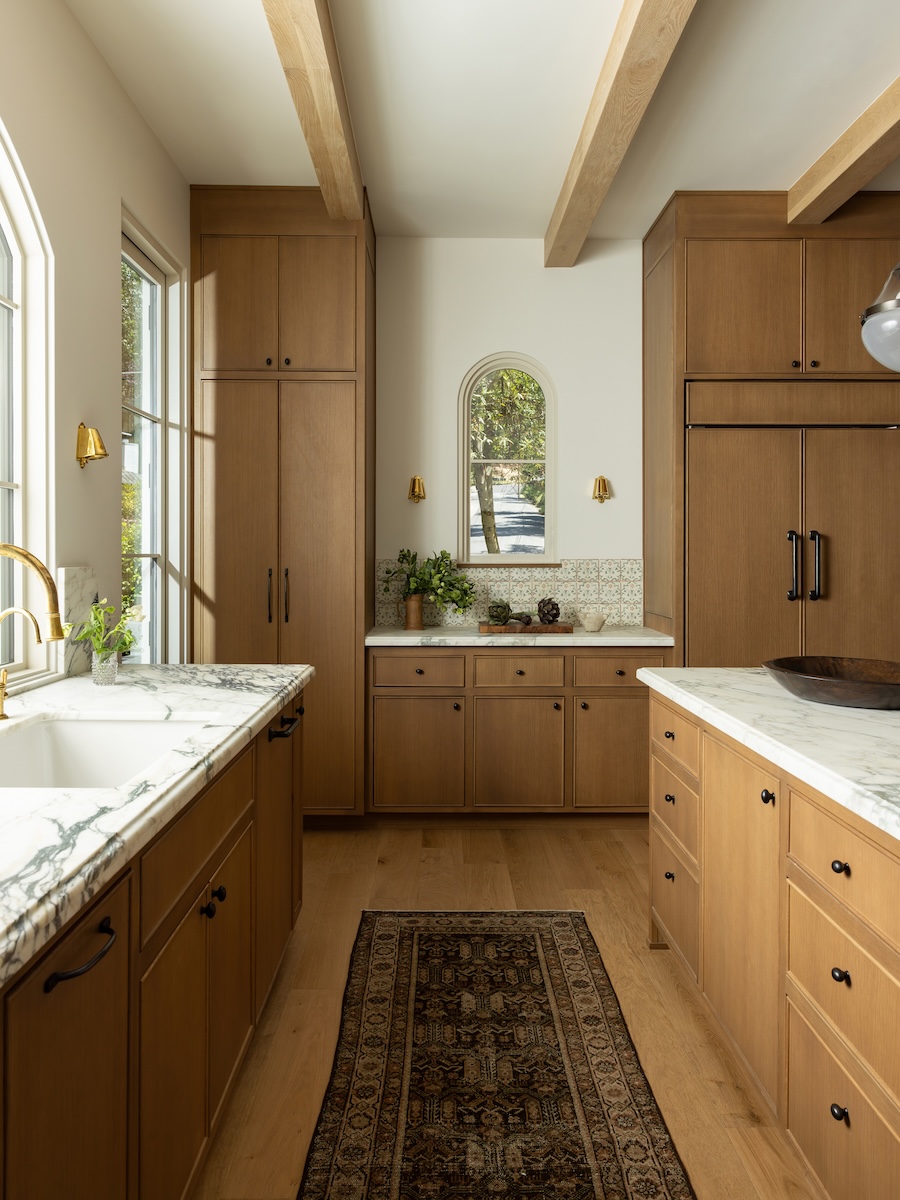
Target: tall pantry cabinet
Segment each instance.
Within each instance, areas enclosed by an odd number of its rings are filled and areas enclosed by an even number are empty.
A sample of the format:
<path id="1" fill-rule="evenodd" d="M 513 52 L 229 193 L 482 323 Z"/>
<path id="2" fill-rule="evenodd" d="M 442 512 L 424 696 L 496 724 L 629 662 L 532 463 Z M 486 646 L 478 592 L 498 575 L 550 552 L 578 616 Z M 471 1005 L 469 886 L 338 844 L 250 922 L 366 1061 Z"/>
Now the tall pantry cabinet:
<path id="1" fill-rule="evenodd" d="M 900 581 L 900 553 L 893 528 L 900 497 L 900 383 L 861 347 L 859 313 L 873 301 L 900 255 L 900 204 L 895 193 L 860 193 L 821 225 L 788 226 L 785 193 L 676 193 L 644 239 L 644 623 L 675 637 L 674 662 L 692 666 L 757 666 L 769 658 L 805 654 L 900 659 L 900 625 L 893 617 Z"/>
<path id="2" fill-rule="evenodd" d="M 318 188 L 197 188 L 192 188 L 192 263 L 194 298 L 193 472 L 194 476 L 193 661 L 232 663 L 311 663 L 317 675 L 306 691 L 302 794 L 306 813 L 361 813 L 364 789 L 364 637 L 374 620 L 374 234 L 368 208 L 362 222 L 330 220 Z"/>

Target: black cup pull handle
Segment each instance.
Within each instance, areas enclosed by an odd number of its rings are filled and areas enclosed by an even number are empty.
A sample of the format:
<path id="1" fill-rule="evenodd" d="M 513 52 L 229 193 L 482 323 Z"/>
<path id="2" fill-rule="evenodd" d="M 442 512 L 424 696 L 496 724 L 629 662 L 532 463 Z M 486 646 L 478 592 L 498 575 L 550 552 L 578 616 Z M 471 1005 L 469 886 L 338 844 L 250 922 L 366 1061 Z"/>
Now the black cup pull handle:
<path id="1" fill-rule="evenodd" d="M 831 976 L 834 981 L 838 983 L 845 983 L 849 986 L 851 982 L 850 972 L 834 966 L 831 971 Z"/>
<path id="2" fill-rule="evenodd" d="M 94 967 L 109 953 L 116 941 L 117 935 L 111 926 L 111 918 L 107 916 L 100 921 L 97 932 L 107 937 L 107 941 L 98 952 L 80 967 L 67 971 L 53 973 L 44 981 L 43 990 L 46 994 L 51 992 L 59 983 L 74 979 L 87 973 Z"/>
<path id="3" fill-rule="evenodd" d="M 812 530 L 809 534 L 809 538 L 814 544 L 814 587 L 808 593 L 809 601 L 819 601 L 822 597 L 821 583 L 822 577 L 822 536 L 818 530 Z"/>
<path id="4" fill-rule="evenodd" d="M 787 535 L 787 539 L 792 542 L 792 584 L 790 589 L 787 593 L 787 597 L 789 601 L 796 601 L 799 597 L 799 576 L 800 566 L 799 557 L 800 535 L 793 529 L 788 531 Z"/>
<path id="5" fill-rule="evenodd" d="M 844 874 L 848 876 L 851 874 L 850 864 L 837 859 L 832 861 L 831 866 L 832 871 L 837 874 Z"/>
<path id="6" fill-rule="evenodd" d="M 849 1112 L 847 1108 L 834 1103 L 831 1103 L 830 1110 L 832 1116 L 835 1120 L 849 1125 Z"/>

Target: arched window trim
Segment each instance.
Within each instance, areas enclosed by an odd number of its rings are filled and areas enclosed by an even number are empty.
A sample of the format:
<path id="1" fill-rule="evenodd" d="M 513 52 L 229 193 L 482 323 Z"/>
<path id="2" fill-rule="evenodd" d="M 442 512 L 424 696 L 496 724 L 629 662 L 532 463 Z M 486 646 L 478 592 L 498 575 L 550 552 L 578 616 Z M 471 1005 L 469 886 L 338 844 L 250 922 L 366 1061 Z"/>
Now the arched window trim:
<path id="1" fill-rule="evenodd" d="M 556 420 L 557 408 L 556 391 L 548 372 L 540 362 L 519 351 L 493 353 L 475 363 L 463 379 L 459 392 L 458 405 L 459 421 L 458 432 L 459 460 L 458 493 L 458 559 L 461 564 L 473 567 L 509 565 L 541 567 L 557 563 Z M 476 382 L 487 372 L 505 368 L 527 372 L 538 382 L 545 396 L 546 431 L 545 540 L 543 554 L 490 554 L 471 556 L 469 543 L 470 401 Z"/>
<path id="2" fill-rule="evenodd" d="M 53 255 L 37 203 L 5 126 L 0 121 L 0 217 L 13 258 L 16 309 L 13 356 L 13 455 L 17 486 L 14 508 L 14 540 L 36 554 L 55 574 L 55 549 L 52 516 L 54 509 L 54 477 L 51 465 L 55 460 L 54 426 L 50 418 L 53 398 L 52 333 Z M 60 672 L 61 656 L 56 642 L 36 646 L 19 620 L 15 622 L 15 652 L 9 666 L 10 682 L 20 686 L 33 686 Z M 42 614 L 46 607 L 43 589 L 35 574 L 16 565 L 14 603 Z"/>

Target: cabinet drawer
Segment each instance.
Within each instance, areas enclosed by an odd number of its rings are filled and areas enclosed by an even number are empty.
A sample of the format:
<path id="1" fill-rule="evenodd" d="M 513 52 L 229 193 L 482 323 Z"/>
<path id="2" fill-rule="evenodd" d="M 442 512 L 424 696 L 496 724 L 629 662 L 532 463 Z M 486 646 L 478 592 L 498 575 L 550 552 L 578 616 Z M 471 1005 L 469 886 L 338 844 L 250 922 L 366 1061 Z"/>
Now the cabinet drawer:
<path id="1" fill-rule="evenodd" d="M 373 685 L 377 687 L 463 687 L 465 682 L 465 658 L 461 656 L 440 657 L 426 654 L 414 657 L 383 655 L 373 655 Z"/>
<path id="2" fill-rule="evenodd" d="M 694 777 L 699 775 L 699 727 L 687 718 L 654 700 L 651 704 L 651 739 L 685 767 Z"/>
<path id="3" fill-rule="evenodd" d="M 253 757 L 246 752 L 202 795 L 140 859 L 140 904 L 141 946 L 145 945 L 150 937 L 253 799 Z"/>
<path id="4" fill-rule="evenodd" d="M 561 687 L 564 683 L 564 655 L 523 655 L 514 657 L 482 655 L 475 655 L 474 660 L 474 686 L 527 687 L 542 686 Z"/>
<path id="5" fill-rule="evenodd" d="M 841 824 L 797 792 L 792 792 L 790 815 L 790 855 L 841 901 L 896 945 L 900 947 L 900 862 Z"/>
<path id="6" fill-rule="evenodd" d="M 642 667 L 658 667 L 663 665 L 664 660 L 662 654 L 656 655 L 625 655 L 614 657 L 607 657 L 576 655 L 574 661 L 574 684 L 580 687 L 607 686 L 644 686 L 636 677 L 636 671 Z"/>
<path id="7" fill-rule="evenodd" d="M 695 860 L 698 852 L 699 795 L 686 785 L 653 754 L 651 761 L 650 798 L 651 810 Z"/>
<path id="8" fill-rule="evenodd" d="M 670 945 L 679 951 L 696 979 L 699 954 L 699 885 L 681 858 L 655 828 L 650 829 L 650 887 L 651 911 L 670 940 Z"/>
<path id="9" fill-rule="evenodd" d="M 878 1063 L 878 1072 L 895 1096 L 900 1096 L 900 1042 L 897 1037 L 900 1008 L 900 984 L 834 923 L 796 887 L 791 886 L 789 892 L 790 931 L 789 938 L 789 970 L 795 981 L 805 989 L 836 1027 L 870 1064 Z M 846 972 L 847 980 L 833 979 L 832 969 Z"/>
<path id="10" fill-rule="evenodd" d="M 797 1010 L 789 1003 L 789 1086 L 787 1123 L 789 1131 L 824 1186 L 831 1200 L 855 1200 L 885 1198 L 896 1195 L 897 1180 L 900 1175 L 900 1141 L 882 1120 Z M 835 1119 L 830 1109 L 833 1104 L 847 1111 L 847 1120 Z"/>

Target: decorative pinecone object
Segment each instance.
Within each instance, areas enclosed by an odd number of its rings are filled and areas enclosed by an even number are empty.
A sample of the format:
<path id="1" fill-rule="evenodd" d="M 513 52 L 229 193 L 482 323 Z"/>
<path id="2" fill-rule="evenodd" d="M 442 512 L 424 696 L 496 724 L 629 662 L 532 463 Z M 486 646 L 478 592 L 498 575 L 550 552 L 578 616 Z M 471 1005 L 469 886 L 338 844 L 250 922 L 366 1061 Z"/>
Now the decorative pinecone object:
<path id="1" fill-rule="evenodd" d="M 517 621 L 526 626 L 530 625 L 532 622 L 532 615 L 526 612 L 512 613 L 509 619 Z"/>
<path id="2" fill-rule="evenodd" d="M 506 625 L 510 619 L 511 607 L 507 601 L 498 601 L 489 605 L 488 612 L 488 617 L 491 624 L 498 625 Z"/>
<path id="3" fill-rule="evenodd" d="M 552 624 L 558 621 L 560 614 L 560 608 L 557 602 L 551 598 L 545 598 L 538 601 L 538 615 L 542 624 Z"/>

